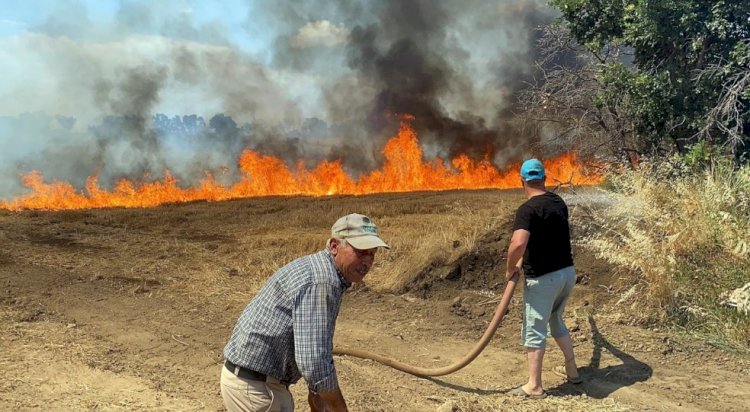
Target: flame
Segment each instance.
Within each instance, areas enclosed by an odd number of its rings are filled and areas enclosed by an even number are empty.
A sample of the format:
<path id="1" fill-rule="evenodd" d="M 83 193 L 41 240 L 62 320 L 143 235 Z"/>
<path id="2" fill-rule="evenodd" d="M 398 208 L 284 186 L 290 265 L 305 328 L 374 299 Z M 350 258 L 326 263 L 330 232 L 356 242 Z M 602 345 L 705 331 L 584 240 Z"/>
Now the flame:
<path id="1" fill-rule="evenodd" d="M 290 170 L 281 159 L 245 149 L 237 160 L 243 177 L 232 186 L 222 186 L 209 171 L 198 185 L 184 189 L 179 187 L 178 180 L 167 171 L 162 180 L 137 184 L 125 179 L 119 180 L 110 192 L 99 187 L 97 175 L 90 176 L 86 183 L 86 194 L 78 192 L 71 184 L 57 181 L 45 184 L 42 173 L 33 171 L 22 177 L 22 183 L 32 192 L 7 202 L 0 200 L 0 208 L 17 211 L 25 209 L 48 210 L 81 209 L 111 207 L 151 207 L 166 203 L 185 202 L 198 200 L 217 201 L 240 198 L 276 195 L 310 195 L 314 196 L 355 195 L 390 192 L 433 191 L 460 189 L 504 189 L 521 187 L 518 171 L 520 164 L 511 165 L 503 172 L 494 167 L 487 156 L 478 162 L 460 154 L 447 165 L 440 157 L 426 162 L 415 132 L 409 123 L 410 117 L 404 117 L 401 122 L 399 133 L 388 141 L 383 150 L 385 161 L 382 168 L 361 176 L 356 180 L 346 174 L 340 161 L 324 161 L 308 171 L 300 161 L 295 170 Z M 599 184 L 603 177 L 597 173 L 587 174 L 574 153 L 566 153 L 557 157 L 544 160 L 548 184 L 565 183 L 580 185 Z"/>

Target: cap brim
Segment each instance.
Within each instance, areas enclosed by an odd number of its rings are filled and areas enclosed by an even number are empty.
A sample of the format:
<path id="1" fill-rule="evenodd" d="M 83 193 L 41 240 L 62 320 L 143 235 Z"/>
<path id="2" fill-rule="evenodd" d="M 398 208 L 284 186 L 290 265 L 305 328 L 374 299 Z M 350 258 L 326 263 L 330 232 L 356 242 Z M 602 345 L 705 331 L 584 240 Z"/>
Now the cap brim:
<path id="1" fill-rule="evenodd" d="M 367 235 L 365 236 L 349 237 L 345 240 L 351 244 L 354 248 L 362 250 L 371 249 L 381 247 L 388 249 L 391 248 L 382 240 L 379 237 L 371 235 Z"/>
<path id="2" fill-rule="evenodd" d="M 526 182 L 536 181 L 540 181 L 544 179 L 546 177 L 542 176 L 531 176 L 523 179 Z"/>

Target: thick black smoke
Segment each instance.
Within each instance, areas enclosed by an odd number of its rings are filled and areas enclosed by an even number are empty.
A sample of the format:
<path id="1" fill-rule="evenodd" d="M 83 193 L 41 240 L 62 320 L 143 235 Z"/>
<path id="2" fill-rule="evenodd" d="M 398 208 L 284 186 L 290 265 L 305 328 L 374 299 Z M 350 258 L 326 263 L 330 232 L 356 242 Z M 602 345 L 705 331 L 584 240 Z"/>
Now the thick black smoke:
<path id="1" fill-rule="evenodd" d="M 245 24 L 248 36 L 271 35 L 271 48 L 265 56 L 251 55 L 229 40 L 227 29 L 219 21 L 196 25 L 189 12 L 178 9 L 175 2 L 124 1 L 110 26 L 91 21 L 83 7 L 61 7 L 50 19 L 14 43 L 0 42 L 19 61 L 45 61 L 40 77 L 59 87 L 44 90 L 44 82 L 33 83 L 13 96 L 18 105 L 28 101 L 31 114 L 9 116 L 0 110 L 0 141 L 5 149 L 0 167 L 0 198 L 20 193 L 17 176 L 37 168 L 49 179 L 64 180 L 82 188 L 87 176 L 99 172 L 101 185 L 108 188 L 119 178 L 159 177 L 168 169 L 185 185 L 197 183 L 206 170 L 217 172 L 227 166 L 234 171 L 222 176 L 229 181 L 236 176 L 236 161 L 242 149 L 249 148 L 284 159 L 293 168 L 301 158 L 309 168 L 323 159 L 340 159 L 353 176 L 380 166 L 383 143 L 397 131 L 399 115 L 410 114 L 427 155 L 448 158 L 464 152 L 477 159 L 489 154 L 498 167 L 527 153 L 530 138 L 518 132 L 515 96 L 534 75 L 536 28 L 551 21 L 554 14 L 541 0 L 461 1 L 397 0 L 302 0 L 294 2 L 252 0 Z M 166 100 L 179 111 L 159 115 Z"/>
<path id="2" fill-rule="evenodd" d="M 332 61 L 354 70 L 353 76 L 344 76 L 323 90 L 330 120 L 352 140 L 371 142 L 364 147 L 381 147 L 384 140 L 394 133 L 400 113 L 415 115 L 414 125 L 423 143 L 430 147 L 432 153 L 449 157 L 465 152 L 478 159 L 489 153 L 499 163 L 521 155 L 527 145 L 516 124 L 516 93 L 531 82 L 536 54 L 537 27 L 551 22 L 555 13 L 541 0 L 463 2 L 459 0 L 435 1 L 425 0 L 345 1 L 329 2 L 306 0 L 291 4 L 271 2 L 260 7 L 279 25 L 287 25 L 289 29 L 277 38 L 273 63 L 279 67 L 305 68 Z M 323 47 L 296 48 L 293 41 L 298 28 L 309 22 L 326 19 L 351 27 L 343 61 Z M 365 155 L 354 164 L 376 167 L 377 158 Z M 339 155 L 340 151 L 333 149 L 330 157 Z"/>
<path id="3" fill-rule="evenodd" d="M 451 157 L 464 152 L 477 159 L 488 153 L 494 158 L 496 152 L 523 145 L 523 136 L 519 136 L 513 123 L 516 92 L 529 83 L 535 57 L 536 28 L 551 21 L 552 17 L 550 10 L 541 8 L 534 2 L 520 2 L 487 15 L 495 17 L 489 21 L 482 19 L 483 6 L 471 12 L 472 5 L 461 2 L 439 2 L 422 0 L 418 1 L 384 1 L 376 23 L 352 29 L 348 51 L 348 64 L 365 77 L 374 79 L 379 89 L 371 105 L 366 124 L 371 132 L 377 133 L 393 126 L 393 114 L 407 113 L 415 115 L 414 125 L 420 135 L 429 139 Z M 450 32 L 460 19 L 476 20 L 482 24 L 474 30 L 500 31 L 505 24 L 513 31 L 508 33 L 515 47 L 488 44 L 488 50 L 481 51 L 489 57 L 488 65 L 493 68 L 492 81 L 501 98 L 489 100 L 496 104 L 489 116 L 484 117 L 470 110 L 449 113 L 440 101 L 447 95 L 460 95 L 462 101 L 473 101 L 475 92 L 469 86 L 473 84 L 472 74 L 460 59 L 469 56 L 471 52 L 453 43 Z"/>

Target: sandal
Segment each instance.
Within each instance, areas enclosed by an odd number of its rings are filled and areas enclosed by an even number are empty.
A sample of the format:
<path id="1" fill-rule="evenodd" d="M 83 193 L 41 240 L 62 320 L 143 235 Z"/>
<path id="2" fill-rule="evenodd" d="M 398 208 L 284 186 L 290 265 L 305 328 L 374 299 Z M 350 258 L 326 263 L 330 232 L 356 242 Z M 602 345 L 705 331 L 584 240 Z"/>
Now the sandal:
<path id="1" fill-rule="evenodd" d="M 567 382 L 574 384 L 579 384 L 583 382 L 583 380 L 581 376 L 573 377 L 568 376 L 566 371 L 565 366 L 557 366 L 553 368 L 553 372 L 557 375 L 566 378 Z"/>
<path id="2" fill-rule="evenodd" d="M 528 393 L 523 389 L 523 385 L 512 389 L 507 392 L 508 394 L 525 398 L 530 399 L 543 399 L 547 396 L 546 392 L 542 392 L 542 393 L 537 395 Z"/>

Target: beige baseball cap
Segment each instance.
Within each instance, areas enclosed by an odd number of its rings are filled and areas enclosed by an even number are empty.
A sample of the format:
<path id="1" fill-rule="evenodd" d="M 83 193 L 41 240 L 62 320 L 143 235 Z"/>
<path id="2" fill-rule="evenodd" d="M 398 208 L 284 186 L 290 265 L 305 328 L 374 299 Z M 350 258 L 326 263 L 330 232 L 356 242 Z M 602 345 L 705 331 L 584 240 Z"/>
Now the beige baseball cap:
<path id="1" fill-rule="evenodd" d="M 359 214 L 353 213 L 340 218 L 332 225 L 331 232 L 333 237 L 341 239 L 346 239 L 354 248 L 362 250 L 380 247 L 391 249 L 383 240 L 378 237 L 377 228 L 373 221 L 369 217 Z"/>

